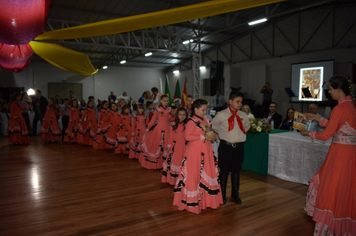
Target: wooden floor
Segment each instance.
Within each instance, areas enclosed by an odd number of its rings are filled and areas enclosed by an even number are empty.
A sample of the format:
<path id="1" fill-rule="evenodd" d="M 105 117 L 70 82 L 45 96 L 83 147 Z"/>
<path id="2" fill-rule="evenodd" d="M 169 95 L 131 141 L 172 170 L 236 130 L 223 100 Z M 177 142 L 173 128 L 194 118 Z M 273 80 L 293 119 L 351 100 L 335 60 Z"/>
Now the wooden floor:
<path id="1" fill-rule="evenodd" d="M 38 137 L 31 137 L 32 144 L 25 146 L 14 146 L 8 143 L 6 137 L 0 137 L 0 235 L 148 235 L 226 235 L 249 236 L 255 235 L 290 236 L 312 235 L 315 222 L 303 211 L 307 186 L 285 181 L 269 176 L 264 176 L 248 171 L 242 171 L 240 196 L 244 203 L 240 206 L 229 201 L 217 209 L 207 209 L 198 215 L 179 210 L 173 204 L 173 187 L 160 182 L 162 172 L 143 169 L 136 160 L 129 160 L 127 156 L 114 154 L 111 150 L 96 151 L 93 148 L 76 144 L 46 143 Z"/>

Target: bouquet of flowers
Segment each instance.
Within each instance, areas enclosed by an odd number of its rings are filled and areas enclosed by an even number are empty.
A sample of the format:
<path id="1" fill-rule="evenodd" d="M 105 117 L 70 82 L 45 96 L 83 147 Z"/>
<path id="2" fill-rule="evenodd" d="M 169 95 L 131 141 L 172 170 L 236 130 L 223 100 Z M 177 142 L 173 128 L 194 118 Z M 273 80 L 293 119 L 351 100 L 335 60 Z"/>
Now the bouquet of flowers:
<path id="1" fill-rule="evenodd" d="M 214 131 L 210 130 L 210 127 L 208 123 L 201 123 L 200 125 L 203 130 L 205 131 L 206 135 L 210 138 L 216 138 L 217 135 Z"/>
<path id="2" fill-rule="evenodd" d="M 254 119 L 250 120 L 251 129 L 250 129 L 253 133 L 270 132 L 271 130 L 271 125 L 269 124 L 268 123 L 266 119 L 265 118 L 263 119 Z"/>

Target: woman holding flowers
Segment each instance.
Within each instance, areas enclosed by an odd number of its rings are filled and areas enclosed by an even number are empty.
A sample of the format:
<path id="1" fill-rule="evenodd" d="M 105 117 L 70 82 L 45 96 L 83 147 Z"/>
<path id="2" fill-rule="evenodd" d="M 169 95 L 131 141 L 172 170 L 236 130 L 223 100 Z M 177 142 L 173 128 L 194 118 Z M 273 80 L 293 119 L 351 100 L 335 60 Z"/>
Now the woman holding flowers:
<path id="1" fill-rule="evenodd" d="M 216 115 L 212 121 L 212 127 L 214 131 L 218 133 L 220 140 L 218 151 L 219 158 L 220 178 L 220 183 L 224 205 L 226 202 L 226 189 L 229 172 L 231 172 L 231 176 L 232 192 L 231 196 L 235 201 L 236 203 L 241 204 L 242 202 L 239 196 L 240 171 L 244 157 L 244 143 L 246 140 L 246 133 L 250 128 L 250 123 L 246 113 L 239 111 L 241 109 L 243 100 L 242 94 L 234 92 L 231 92 L 229 98 L 229 107 Z"/>

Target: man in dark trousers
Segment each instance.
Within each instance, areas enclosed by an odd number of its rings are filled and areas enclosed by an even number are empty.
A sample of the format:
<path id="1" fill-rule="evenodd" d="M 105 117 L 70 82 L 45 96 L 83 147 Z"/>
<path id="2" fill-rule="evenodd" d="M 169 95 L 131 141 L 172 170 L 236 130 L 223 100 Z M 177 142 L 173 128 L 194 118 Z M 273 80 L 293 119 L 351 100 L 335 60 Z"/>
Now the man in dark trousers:
<path id="1" fill-rule="evenodd" d="M 265 117 L 270 125 L 272 120 L 274 121 L 274 129 L 279 129 L 279 128 L 281 124 L 283 119 L 282 117 L 283 116 L 278 113 L 277 112 L 277 103 L 273 102 L 271 102 L 269 107 L 269 111 L 271 112 L 265 114 L 264 117 L 264 119 Z"/>
<path id="2" fill-rule="evenodd" d="M 226 202 L 226 190 L 229 173 L 231 171 L 231 186 L 232 191 L 231 196 L 237 204 L 243 203 L 239 196 L 240 176 L 240 172 L 244 156 L 244 143 L 246 140 L 246 133 L 250 127 L 249 120 L 246 113 L 240 111 L 243 104 L 243 99 L 242 94 L 235 92 L 231 92 L 229 98 L 229 107 L 217 113 L 217 114 L 212 121 L 212 129 L 219 134 L 220 142 L 218 152 L 218 164 L 220 171 L 220 183 L 224 205 Z"/>
<path id="3" fill-rule="evenodd" d="M 35 97 L 33 97 L 33 101 L 32 104 L 35 115 L 33 121 L 33 135 L 37 135 L 37 125 L 38 121 L 40 121 L 42 125 L 42 120 L 46 112 L 48 103 L 47 99 L 44 97 L 42 95 L 40 90 L 36 90 Z"/>

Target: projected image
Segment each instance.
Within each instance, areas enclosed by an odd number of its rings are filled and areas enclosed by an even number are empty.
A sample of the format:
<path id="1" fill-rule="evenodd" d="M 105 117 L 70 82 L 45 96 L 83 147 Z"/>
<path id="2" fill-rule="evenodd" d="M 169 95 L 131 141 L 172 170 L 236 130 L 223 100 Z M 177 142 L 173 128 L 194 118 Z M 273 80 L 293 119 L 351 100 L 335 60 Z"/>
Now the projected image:
<path id="1" fill-rule="evenodd" d="M 314 67 L 312 68 L 301 68 L 300 70 L 299 99 L 299 100 L 310 101 L 321 101 L 322 99 L 323 92 L 322 91 L 323 79 L 323 75 L 324 67 Z"/>

